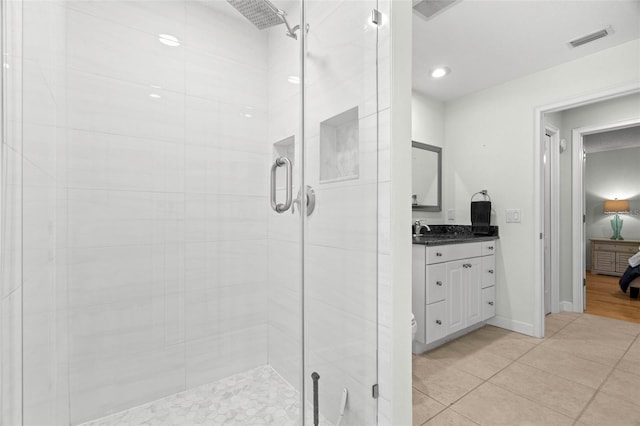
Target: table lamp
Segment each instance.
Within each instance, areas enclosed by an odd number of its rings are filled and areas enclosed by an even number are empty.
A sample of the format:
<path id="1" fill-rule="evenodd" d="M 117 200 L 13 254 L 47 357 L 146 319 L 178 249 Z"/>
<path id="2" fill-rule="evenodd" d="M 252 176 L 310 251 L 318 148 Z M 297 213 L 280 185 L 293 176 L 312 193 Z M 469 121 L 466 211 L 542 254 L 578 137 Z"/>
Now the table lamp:
<path id="1" fill-rule="evenodd" d="M 619 240 L 623 240 L 621 234 L 621 230 L 623 225 L 623 221 L 624 220 L 620 219 L 619 213 L 628 213 L 630 210 L 629 200 L 621 200 L 616 199 L 612 200 L 605 200 L 604 205 L 604 214 L 615 214 L 614 218 L 612 218 L 610 222 L 613 230 L 613 235 L 610 239 Z"/>

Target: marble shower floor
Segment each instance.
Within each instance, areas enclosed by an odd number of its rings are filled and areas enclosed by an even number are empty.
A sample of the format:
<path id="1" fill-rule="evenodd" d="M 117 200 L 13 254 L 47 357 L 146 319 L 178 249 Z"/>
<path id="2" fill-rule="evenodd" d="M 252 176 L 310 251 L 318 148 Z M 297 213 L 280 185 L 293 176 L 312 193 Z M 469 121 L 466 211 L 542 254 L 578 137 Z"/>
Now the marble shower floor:
<path id="1" fill-rule="evenodd" d="M 84 423 L 79 426 L 123 426 L 146 425 L 293 425 L 299 424 L 299 393 L 269 366 L 262 366 L 215 382 L 191 389 L 124 411 Z M 327 420 L 321 419 L 322 426 L 332 426 Z"/>

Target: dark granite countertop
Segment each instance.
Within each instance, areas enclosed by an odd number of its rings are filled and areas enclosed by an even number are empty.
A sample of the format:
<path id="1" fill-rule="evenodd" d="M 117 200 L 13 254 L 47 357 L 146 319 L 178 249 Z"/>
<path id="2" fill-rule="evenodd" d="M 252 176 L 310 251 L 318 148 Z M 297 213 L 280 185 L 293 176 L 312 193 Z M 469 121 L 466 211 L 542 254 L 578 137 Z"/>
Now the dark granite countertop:
<path id="1" fill-rule="evenodd" d="M 423 233 L 419 236 L 414 236 L 412 239 L 413 244 L 428 245 L 432 246 L 441 245 L 466 243 L 499 240 L 498 226 L 491 226 L 489 231 L 490 235 L 479 235 L 472 233 L 471 226 L 465 225 L 429 225 L 431 231 L 427 231 L 423 227 Z"/>

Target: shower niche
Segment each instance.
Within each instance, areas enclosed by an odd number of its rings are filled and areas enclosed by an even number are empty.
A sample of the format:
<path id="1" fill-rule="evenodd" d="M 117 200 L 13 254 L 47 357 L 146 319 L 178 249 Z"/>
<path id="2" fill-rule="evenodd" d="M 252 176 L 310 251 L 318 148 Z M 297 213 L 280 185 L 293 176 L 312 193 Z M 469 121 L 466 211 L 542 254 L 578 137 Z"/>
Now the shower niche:
<path id="1" fill-rule="evenodd" d="M 359 130 L 358 107 L 354 107 L 330 118 L 320 123 L 320 183 L 326 183 L 358 179 L 360 162 L 359 157 Z"/>

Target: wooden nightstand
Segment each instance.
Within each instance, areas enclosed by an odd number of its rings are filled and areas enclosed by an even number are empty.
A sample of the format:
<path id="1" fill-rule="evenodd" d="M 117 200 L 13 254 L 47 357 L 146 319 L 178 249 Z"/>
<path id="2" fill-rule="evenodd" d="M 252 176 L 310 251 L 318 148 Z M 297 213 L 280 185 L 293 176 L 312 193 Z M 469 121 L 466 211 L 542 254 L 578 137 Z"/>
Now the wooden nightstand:
<path id="1" fill-rule="evenodd" d="M 639 251 L 640 240 L 613 240 L 605 238 L 594 238 L 590 240 L 591 242 L 591 273 L 598 274 L 620 276 L 624 273 L 628 266 L 628 259 Z"/>

